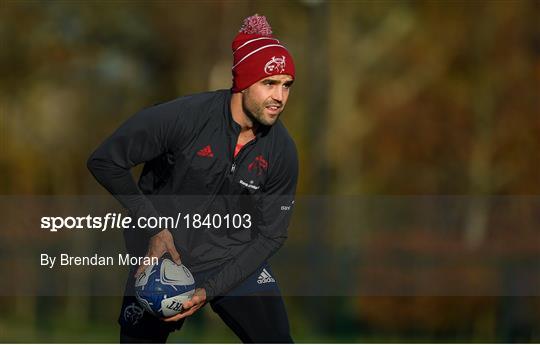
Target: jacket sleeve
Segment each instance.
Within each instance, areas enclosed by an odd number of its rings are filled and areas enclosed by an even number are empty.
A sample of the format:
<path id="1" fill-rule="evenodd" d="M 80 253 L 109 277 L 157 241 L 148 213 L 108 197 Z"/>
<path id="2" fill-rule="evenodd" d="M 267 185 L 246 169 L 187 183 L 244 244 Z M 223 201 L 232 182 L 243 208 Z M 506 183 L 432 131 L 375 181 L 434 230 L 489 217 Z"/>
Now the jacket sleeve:
<path id="1" fill-rule="evenodd" d="M 182 138 L 182 131 L 179 127 L 178 114 L 178 108 L 173 101 L 145 109 L 135 114 L 124 123 L 93 152 L 87 162 L 87 166 L 97 181 L 113 195 L 130 213 L 131 217 L 156 217 L 160 215 L 149 199 L 140 191 L 131 174 L 130 169 L 138 164 L 149 161 L 166 152 L 174 150 L 175 143 Z M 152 229 L 146 229 L 152 235 L 160 231 L 162 229 Z"/>
<path id="2" fill-rule="evenodd" d="M 293 210 L 298 174 L 298 161 L 296 149 L 293 143 L 289 149 L 280 157 L 272 171 L 272 175 L 266 186 L 265 191 L 258 206 L 258 210 L 260 214 L 260 220 L 257 224 L 258 235 L 242 253 L 228 263 L 214 276 L 203 283 L 202 287 L 206 290 L 207 298 L 210 299 L 216 296 L 222 296 L 235 286 L 254 272 L 261 264 L 272 256 L 284 243 L 287 237 L 287 231 Z"/>

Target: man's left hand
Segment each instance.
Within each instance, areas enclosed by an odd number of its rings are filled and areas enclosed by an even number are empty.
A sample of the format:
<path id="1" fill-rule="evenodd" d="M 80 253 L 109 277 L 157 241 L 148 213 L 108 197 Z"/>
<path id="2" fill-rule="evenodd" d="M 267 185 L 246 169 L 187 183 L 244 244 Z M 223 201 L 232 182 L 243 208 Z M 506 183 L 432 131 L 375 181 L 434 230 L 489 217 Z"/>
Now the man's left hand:
<path id="1" fill-rule="evenodd" d="M 169 322 L 177 321 L 193 314 L 199 309 L 206 303 L 206 292 L 204 288 L 197 288 L 193 296 L 188 300 L 184 302 L 182 306 L 183 310 L 182 312 L 178 314 L 168 318 L 163 319 L 164 321 Z"/>

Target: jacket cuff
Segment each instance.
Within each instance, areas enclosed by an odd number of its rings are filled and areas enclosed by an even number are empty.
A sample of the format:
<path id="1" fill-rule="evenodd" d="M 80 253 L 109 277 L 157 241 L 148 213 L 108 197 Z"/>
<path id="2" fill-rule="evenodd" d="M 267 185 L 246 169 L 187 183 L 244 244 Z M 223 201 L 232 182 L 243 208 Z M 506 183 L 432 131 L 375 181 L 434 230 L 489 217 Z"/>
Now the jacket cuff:
<path id="1" fill-rule="evenodd" d="M 213 289 L 211 288 L 209 283 L 207 282 L 206 282 L 200 287 L 203 288 L 205 290 L 206 296 L 207 301 L 209 301 L 215 298 L 215 293 Z"/>

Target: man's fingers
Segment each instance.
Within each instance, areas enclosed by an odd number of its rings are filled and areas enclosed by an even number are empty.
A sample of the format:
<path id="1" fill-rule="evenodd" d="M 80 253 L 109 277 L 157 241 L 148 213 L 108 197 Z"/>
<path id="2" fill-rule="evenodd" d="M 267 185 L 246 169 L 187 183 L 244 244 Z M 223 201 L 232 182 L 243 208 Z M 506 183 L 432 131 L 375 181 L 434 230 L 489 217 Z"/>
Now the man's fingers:
<path id="1" fill-rule="evenodd" d="M 141 264 L 137 270 L 135 274 L 135 278 L 137 278 L 145 271 L 148 266 L 149 268 L 149 265 Z"/>
<path id="2" fill-rule="evenodd" d="M 146 269 L 147 265 L 142 264 L 142 265 L 139 266 L 134 275 L 135 278 L 138 278 L 141 273 Z M 145 255 L 145 257 L 148 257 L 149 255 L 148 251 Z"/>
<path id="3" fill-rule="evenodd" d="M 182 303 L 184 304 L 182 305 L 184 309 L 190 309 L 195 303 L 193 301 L 189 300 Z"/>
<path id="4" fill-rule="evenodd" d="M 193 295 L 190 299 L 184 302 L 183 303 L 183 307 L 186 308 L 190 308 L 195 305 L 200 304 L 202 301 L 201 297 L 197 296 L 198 295 Z"/>
<path id="5" fill-rule="evenodd" d="M 188 310 L 189 314 L 186 314 L 186 316 L 192 315 L 193 314 L 199 309 L 202 307 L 202 304 L 198 304 Z"/>
<path id="6" fill-rule="evenodd" d="M 177 321 L 185 317 L 192 315 L 195 311 L 197 309 L 188 309 L 181 313 L 168 318 L 163 319 L 163 321 L 170 322 Z"/>
<path id="7" fill-rule="evenodd" d="M 186 316 L 187 316 L 186 313 L 188 312 L 182 312 L 182 313 L 172 316 L 171 317 L 162 319 L 163 321 L 168 322 L 172 322 L 177 321 L 181 319 Z"/>
<path id="8" fill-rule="evenodd" d="M 174 244 L 175 243 L 171 241 L 171 243 L 167 243 L 167 250 L 171 256 L 171 257 L 175 263 L 179 265 L 181 264 L 181 260 L 180 255 L 176 249 Z"/>
<path id="9" fill-rule="evenodd" d="M 183 308 L 186 309 L 191 309 L 196 307 L 197 309 L 201 306 L 204 305 L 204 301 L 201 296 L 194 295 L 188 300 L 184 302 L 183 303 Z"/>
<path id="10" fill-rule="evenodd" d="M 138 278 L 141 273 L 144 272 L 145 269 L 151 265 L 149 265 L 141 264 L 138 268 L 134 276 L 136 277 L 134 278 Z M 154 258 L 152 257 L 157 257 L 157 256 L 149 252 L 145 254 L 145 257 Z"/>
<path id="11" fill-rule="evenodd" d="M 168 318 L 163 319 L 163 321 L 169 322 L 176 321 L 191 315 L 205 304 L 198 300 L 201 299 L 197 296 L 194 296 L 194 299 L 183 302 L 182 307 L 184 311 L 179 314 L 173 316 Z"/>

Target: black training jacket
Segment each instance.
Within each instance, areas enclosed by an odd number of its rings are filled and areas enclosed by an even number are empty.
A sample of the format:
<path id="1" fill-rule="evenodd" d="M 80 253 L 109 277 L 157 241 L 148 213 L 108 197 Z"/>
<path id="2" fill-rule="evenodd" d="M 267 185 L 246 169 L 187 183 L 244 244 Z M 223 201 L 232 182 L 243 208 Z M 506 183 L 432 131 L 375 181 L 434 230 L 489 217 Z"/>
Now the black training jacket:
<path id="1" fill-rule="evenodd" d="M 197 282 L 198 286 L 204 287 L 209 298 L 222 295 L 246 278 L 262 263 L 277 251 L 284 243 L 293 207 L 298 173 L 298 162 L 295 144 L 284 126 L 279 120 L 271 127 L 263 127 L 252 141 L 246 144 L 234 158 L 234 150 L 241 127 L 233 120 L 230 108 L 231 90 L 219 90 L 183 97 L 144 109 L 131 117 L 98 147 L 88 160 L 88 168 L 97 180 L 126 207 L 132 217 L 169 216 L 176 217 L 177 213 L 221 215 L 223 225 L 218 228 L 187 229 L 184 221 L 171 231 L 177 248 L 185 265 L 195 272 L 221 267 L 216 274 L 205 282 Z M 227 214 L 251 214 L 251 229 L 226 227 L 223 217 Z M 124 232 L 143 234 L 145 239 L 140 241 L 146 247 L 149 236 L 158 233 L 159 228 Z M 141 163 L 145 163 L 138 185 L 133 180 L 130 169 Z"/>

